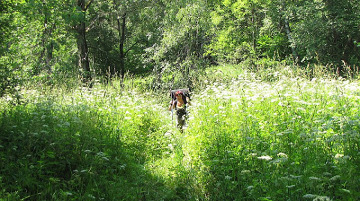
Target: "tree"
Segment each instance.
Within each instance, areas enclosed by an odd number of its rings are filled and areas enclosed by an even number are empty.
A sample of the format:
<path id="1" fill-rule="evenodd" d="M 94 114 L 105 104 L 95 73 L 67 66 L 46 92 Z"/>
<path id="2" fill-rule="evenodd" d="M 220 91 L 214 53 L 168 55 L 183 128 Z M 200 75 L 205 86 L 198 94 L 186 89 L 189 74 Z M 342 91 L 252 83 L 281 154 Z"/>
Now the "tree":
<path id="1" fill-rule="evenodd" d="M 350 65 L 358 65 L 360 56 L 355 44 L 354 41 L 359 41 L 359 20 L 358 9 L 359 1 L 339 1 L 325 0 L 323 1 L 317 1 L 305 2 L 297 6 L 296 19 L 293 24 L 294 40 L 299 49 L 303 64 L 304 63 L 309 63 L 319 62 L 325 65 L 330 64 L 334 64 L 334 68 L 339 68 L 340 71 L 343 62 Z"/>
<path id="2" fill-rule="evenodd" d="M 158 23 L 160 23 L 162 7 L 155 2 L 142 0 L 138 1 L 131 0 L 125 1 L 107 0 L 109 1 L 95 1 L 88 11 L 88 18 L 92 19 L 89 24 L 87 30 L 87 37 L 89 48 L 89 55 L 91 58 L 94 69 L 97 75 L 102 75 L 106 74 L 108 78 L 115 76 L 124 77 L 125 72 L 140 73 L 150 69 L 152 64 L 145 62 L 145 50 L 154 43 L 159 35 L 158 30 Z"/>
<path id="3" fill-rule="evenodd" d="M 211 31 L 212 37 L 212 42 L 207 47 L 207 53 L 216 57 L 220 60 L 229 61 L 237 63 L 248 58 L 254 58 L 258 55 L 257 51 L 260 29 L 262 26 L 265 13 L 265 8 L 268 2 L 264 0 L 239 0 L 235 1 L 227 0 L 223 0 L 217 5 L 216 5 L 211 13 L 212 26 Z"/>
<path id="4" fill-rule="evenodd" d="M 297 63 L 298 61 L 298 55 L 296 45 L 292 35 L 294 34 L 290 24 L 294 23 L 294 19 L 293 19 L 296 14 L 294 10 L 295 6 L 293 1 L 283 0 L 272 2 L 267 2 L 266 5 L 265 15 L 263 19 L 263 25 L 260 29 L 258 44 L 259 46 L 261 56 L 264 56 L 273 59 L 277 60 L 281 60 L 285 59 L 290 56 L 292 57 L 294 62 Z"/>
<path id="5" fill-rule="evenodd" d="M 50 0 L 46 1 L 42 0 L 32 0 L 27 4 L 27 8 L 30 12 L 24 14 L 32 21 L 38 21 L 38 29 L 40 37 L 38 42 L 39 44 L 39 55 L 38 60 L 34 69 L 34 74 L 39 74 L 43 71 L 45 71 L 49 74 L 51 74 L 52 70 L 53 61 L 54 39 L 53 33 L 56 32 L 57 20 L 56 9 L 58 5 L 56 1 Z"/>
<path id="6" fill-rule="evenodd" d="M 328 44 L 326 52 L 330 54 L 331 58 L 324 57 L 333 63 L 338 64 L 342 61 L 348 64 L 359 64 L 360 60 L 360 56 L 359 52 L 356 48 L 354 41 L 360 40 L 359 21 L 359 14 L 356 8 L 360 2 L 358 1 L 347 0 L 342 2 L 331 0 L 324 0 L 324 13 L 326 17 L 328 32 L 326 33 L 327 37 L 327 44 Z"/>
<path id="7" fill-rule="evenodd" d="M 204 54 L 204 46 L 209 42 L 207 34 L 209 14 L 208 16 L 208 5 L 206 1 L 197 1 L 189 4 L 187 1 L 162 1 L 165 8 L 164 12 L 164 16 L 161 22 L 161 39 L 151 47 L 147 49 L 147 52 L 151 54 L 150 60 L 155 63 L 154 71 L 157 76 L 156 81 L 154 81 L 154 87 L 160 87 L 156 86 L 160 81 L 162 74 L 172 72 L 181 72 L 183 81 L 190 89 L 192 86 L 190 75 L 192 71 L 199 67 L 199 63 L 205 59 Z"/>
<path id="8" fill-rule="evenodd" d="M 77 6 L 76 8 L 79 15 L 79 17 L 78 24 L 74 27 L 76 34 L 77 44 L 79 52 L 79 65 L 83 72 L 82 77 L 83 75 L 83 82 L 87 82 L 91 81 L 90 65 L 89 58 L 89 54 L 87 42 L 86 37 L 86 13 L 88 9 L 91 5 L 93 1 L 93 0 L 88 1 L 84 0 L 77 0 Z"/>
<path id="9" fill-rule="evenodd" d="M 0 14 L 1 12 L 0 21 L 0 32 L 3 34 L 0 34 L 0 98 L 5 93 L 8 88 L 8 87 L 13 85 L 12 82 L 13 79 L 12 74 L 13 67 L 10 60 L 9 59 L 9 51 L 11 44 L 12 33 L 12 29 L 14 29 L 12 22 L 14 17 L 14 12 L 12 8 L 14 6 L 12 1 L 0 1 Z"/>

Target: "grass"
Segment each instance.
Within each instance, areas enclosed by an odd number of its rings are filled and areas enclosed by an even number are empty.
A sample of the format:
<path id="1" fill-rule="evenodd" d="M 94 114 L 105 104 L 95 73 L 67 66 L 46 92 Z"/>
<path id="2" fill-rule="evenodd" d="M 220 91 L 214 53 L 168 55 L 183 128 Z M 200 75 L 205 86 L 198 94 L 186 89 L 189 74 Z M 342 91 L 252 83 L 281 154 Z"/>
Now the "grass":
<path id="1" fill-rule="evenodd" d="M 0 199 L 5 200 L 229 200 L 358 200 L 360 196 L 359 190 L 360 176 L 360 115 L 359 111 L 360 97 L 359 81 L 328 78 L 318 78 L 310 79 L 299 76 L 297 72 L 273 69 L 257 74 L 239 70 L 235 66 L 212 68 L 197 77 L 199 85 L 192 97 L 188 127 L 182 135 L 176 128 L 167 109 L 168 99 L 164 93 L 160 96 L 152 92 L 143 92 L 129 86 L 122 91 L 118 84 L 108 85 L 96 84 L 93 89 L 33 88 L 19 90 L 21 98 L 3 97 L 0 102 L 1 115 L 0 122 Z"/>
<path id="2" fill-rule="evenodd" d="M 360 197 L 357 184 L 360 178 L 358 173 L 359 155 L 359 94 L 358 83 L 341 80 L 331 80 L 315 79 L 311 81 L 303 79 L 289 79 L 283 78 L 277 82 L 269 83 L 253 80 L 238 80 L 229 85 L 216 84 L 210 86 L 195 98 L 201 104 L 191 109 L 193 118 L 190 122 L 189 130 L 184 141 L 184 150 L 190 150 L 185 155 L 195 171 L 194 176 L 199 181 L 200 189 L 206 189 L 203 199 L 216 200 L 259 200 L 300 200 L 310 198 L 323 198 L 334 200 L 356 200 Z"/>
<path id="3" fill-rule="evenodd" d="M 81 88 L 65 94 L 59 91 L 52 91 L 40 94 L 36 91 L 27 91 L 32 93 L 26 100 L 27 104 L 12 106 L 8 105 L 2 113 L 1 124 L 1 177 L 2 197 L 21 198 L 27 198 L 33 200 L 63 199 L 86 200 L 92 198 L 96 200 L 136 200 L 145 196 L 150 198 L 157 193 L 155 185 L 161 189 L 164 183 L 145 168 L 146 161 L 157 157 L 161 157 L 167 149 L 168 139 L 163 134 L 166 130 L 162 110 L 152 99 L 145 102 L 145 97 L 140 96 L 135 92 L 130 92 L 119 94 L 117 89 L 99 88 L 93 90 L 81 89 Z"/>

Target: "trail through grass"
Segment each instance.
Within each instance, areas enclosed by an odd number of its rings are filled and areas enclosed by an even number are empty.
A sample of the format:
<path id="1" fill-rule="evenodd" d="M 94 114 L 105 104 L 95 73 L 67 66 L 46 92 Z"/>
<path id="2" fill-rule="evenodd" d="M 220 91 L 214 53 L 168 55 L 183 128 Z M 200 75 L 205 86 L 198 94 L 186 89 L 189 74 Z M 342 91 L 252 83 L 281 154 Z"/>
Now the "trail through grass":
<path id="1" fill-rule="evenodd" d="M 224 82 L 203 82 L 202 86 L 193 93 L 187 129 L 182 135 L 176 128 L 167 109 L 168 97 L 130 90 L 123 91 L 113 86 L 97 85 L 92 89 L 79 88 L 68 92 L 60 88 L 48 90 L 22 90 L 22 104 L 5 97 L 1 101 L 0 134 L 0 199 L 8 200 L 232 200 L 358 200 L 360 177 L 360 115 L 359 111 L 360 97 L 359 82 L 339 79 L 316 79 L 310 80 L 273 73 L 274 80 L 270 82 L 259 81 L 254 74 L 244 72 L 240 76 Z"/>

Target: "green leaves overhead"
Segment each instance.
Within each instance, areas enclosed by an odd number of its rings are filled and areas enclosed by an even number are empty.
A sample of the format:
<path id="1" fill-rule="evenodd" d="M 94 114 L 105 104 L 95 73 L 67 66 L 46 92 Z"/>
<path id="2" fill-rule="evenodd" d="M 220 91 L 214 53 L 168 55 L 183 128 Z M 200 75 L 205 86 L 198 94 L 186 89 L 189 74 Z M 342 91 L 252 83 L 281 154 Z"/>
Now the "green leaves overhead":
<path id="1" fill-rule="evenodd" d="M 237 63 L 245 61 L 254 66 L 259 59 L 293 62 L 301 66 L 316 64 L 328 65 L 340 72 L 344 66 L 358 66 L 360 62 L 360 53 L 358 45 L 360 38 L 360 0 L 337 1 L 333 0 L 292 1 L 288 0 L 273 1 L 267 0 L 232 0 L 168 1 L 128 0 L 124 1 L 112 0 L 99 1 L 89 0 L 68 0 L 64 1 L 44 0 L 5 0 L 0 2 L 1 15 L 0 20 L 1 38 L 0 62 L 9 73 L 14 69 L 23 75 L 18 79 L 31 78 L 40 75 L 44 77 L 53 76 L 59 72 L 76 77 L 82 67 L 90 74 L 99 75 L 116 75 L 122 65 L 125 72 L 136 74 L 154 71 L 161 76 L 166 72 L 178 70 L 186 77 L 185 71 L 193 70 L 206 65 L 224 62 Z M 118 20 L 123 17 L 125 21 L 124 30 L 119 29 Z M 85 57 L 90 67 L 78 65 Z M 5 80 L 12 75 L 6 74 Z M 89 48 L 84 48 L 86 42 Z M 79 35 L 84 35 L 80 40 Z"/>
<path id="2" fill-rule="evenodd" d="M 262 19 L 265 13 L 264 9 L 267 5 L 267 2 L 263 1 L 254 1 L 250 0 L 246 1 L 235 1 L 225 0 L 213 8 L 215 9 L 211 13 L 211 19 L 212 25 L 209 33 L 212 37 L 212 42 L 207 47 L 207 54 L 211 55 L 220 60 L 235 62 L 238 62 L 247 58 L 248 56 L 252 58 L 254 53 L 256 53 L 257 43 L 260 28 L 262 25 Z"/>

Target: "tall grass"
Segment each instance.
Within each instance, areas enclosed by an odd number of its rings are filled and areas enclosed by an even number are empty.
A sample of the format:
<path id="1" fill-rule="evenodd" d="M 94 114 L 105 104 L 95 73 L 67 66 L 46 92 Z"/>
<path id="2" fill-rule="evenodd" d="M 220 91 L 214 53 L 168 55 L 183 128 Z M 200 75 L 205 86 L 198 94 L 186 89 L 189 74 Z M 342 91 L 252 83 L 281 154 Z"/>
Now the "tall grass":
<path id="1" fill-rule="evenodd" d="M 161 107 L 150 94 L 139 94 L 134 91 L 120 92 L 117 88 L 98 86 L 92 89 L 79 88 L 67 93 L 57 89 L 41 91 L 32 90 L 24 91 L 24 104 L 12 106 L 9 100 L 2 102 L 2 112 L 0 122 L 0 142 L 1 198 L 5 199 L 56 200 L 131 200 L 164 198 L 173 196 L 164 184 L 163 180 L 152 174 L 150 170 L 146 168 L 147 161 L 152 161 L 167 154 L 170 138 L 164 135 L 170 127 L 168 118 Z"/>
<path id="2" fill-rule="evenodd" d="M 7 200 L 214 200 L 359 200 L 360 115 L 359 110 L 360 95 L 359 82 L 341 79 L 300 77 L 299 72 L 283 67 L 278 69 L 270 68 L 256 74 L 230 66 L 212 67 L 198 76 L 194 83 L 198 86 L 193 94 L 187 130 L 183 133 L 178 131 L 167 109 L 167 89 L 160 95 L 149 90 L 138 90 L 149 84 L 139 79 L 126 80 L 123 90 L 115 82 L 110 85 L 97 84 L 92 88 L 30 87 L 19 91 L 19 99 L 13 96 L 3 97 L 0 102 L 0 199 Z"/>
<path id="3" fill-rule="evenodd" d="M 233 81 L 231 85 L 224 85 L 220 83 L 215 83 L 209 86 L 195 97 L 197 104 L 192 107 L 190 125 L 184 141 L 185 158 L 194 178 L 193 183 L 199 190 L 200 199 L 213 200 L 304 200 L 310 199 L 337 200 L 356 200 L 360 198 L 358 184 L 359 180 L 360 138 L 359 104 L 360 96 L 359 83 L 342 80 L 314 79 L 310 81 L 302 78 L 289 78 L 283 77 L 278 81 L 270 83 L 264 82 L 251 78 Z"/>

